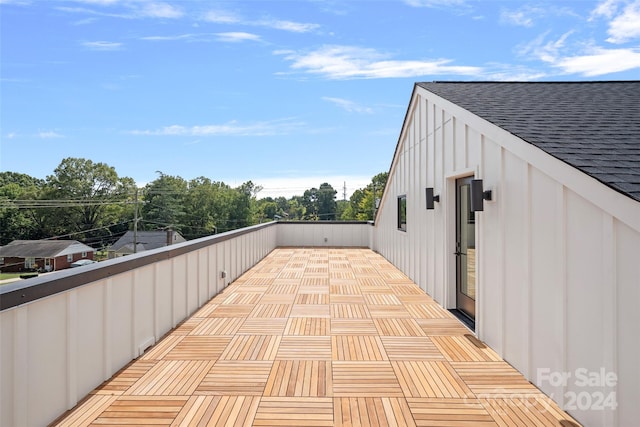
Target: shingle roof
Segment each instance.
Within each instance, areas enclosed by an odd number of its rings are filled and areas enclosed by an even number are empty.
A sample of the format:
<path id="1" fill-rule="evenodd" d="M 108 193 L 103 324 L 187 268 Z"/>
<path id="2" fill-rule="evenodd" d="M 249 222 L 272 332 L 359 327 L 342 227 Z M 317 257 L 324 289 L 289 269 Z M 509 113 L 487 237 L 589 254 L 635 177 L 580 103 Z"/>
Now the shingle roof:
<path id="1" fill-rule="evenodd" d="M 26 257 L 41 258 L 52 258 L 70 253 L 79 253 L 85 251 L 93 251 L 92 248 L 74 240 L 15 240 L 0 249 L 0 256 L 5 257 L 28 258 Z"/>
<path id="2" fill-rule="evenodd" d="M 137 231 L 137 250 L 141 251 L 154 249 L 167 246 L 167 231 Z M 133 244 L 134 236 L 133 231 L 128 231 L 108 249 L 114 251 L 119 251 L 124 248 L 133 251 Z M 187 241 L 176 231 L 169 231 L 172 235 L 173 240 L 172 244 L 178 243 Z"/>
<path id="3" fill-rule="evenodd" d="M 640 201 L 640 81 L 602 81 L 598 82 L 448 82 L 416 83 L 421 87 L 456 104 L 515 135 L 633 199 Z"/>

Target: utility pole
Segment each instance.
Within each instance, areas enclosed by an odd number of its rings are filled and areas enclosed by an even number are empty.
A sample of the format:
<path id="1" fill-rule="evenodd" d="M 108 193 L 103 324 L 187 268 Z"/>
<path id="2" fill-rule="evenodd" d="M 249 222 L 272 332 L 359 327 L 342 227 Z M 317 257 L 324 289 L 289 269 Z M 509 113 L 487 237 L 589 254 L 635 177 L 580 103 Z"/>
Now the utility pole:
<path id="1" fill-rule="evenodd" d="M 347 192 L 346 181 L 344 181 L 343 188 L 343 200 L 346 201 L 347 199 Z"/>
<path id="2" fill-rule="evenodd" d="M 137 231 L 138 223 L 138 188 L 136 187 L 134 203 L 134 214 L 133 235 L 133 254 L 137 253 L 137 246 L 138 238 L 137 234 L 138 230 Z"/>

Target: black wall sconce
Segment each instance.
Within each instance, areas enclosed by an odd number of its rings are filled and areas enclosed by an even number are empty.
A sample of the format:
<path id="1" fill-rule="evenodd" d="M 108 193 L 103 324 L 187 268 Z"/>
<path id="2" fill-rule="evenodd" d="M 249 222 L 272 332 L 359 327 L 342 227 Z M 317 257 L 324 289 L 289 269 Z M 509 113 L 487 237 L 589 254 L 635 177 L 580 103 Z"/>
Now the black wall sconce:
<path id="1" fill-rule="evenodd" d="M 426 196 L 426 209 L 429 210 L 433 210 L 434 208 L 434 202 L 440 202 L 440 198 L 439 195 L 434 195 L 434 188 L 430 187 L 425 188 Z"/>
<path id="2" fill-rule="evenodd" d="M 471 211 L 476 212 L 483 211 L 483 204 L 484 200 L 492 200 L 492 190 L 483 191 L 483 180 L 479 179 L 475 179 L 471 181 L 470 193 L 470 197 Z"/>

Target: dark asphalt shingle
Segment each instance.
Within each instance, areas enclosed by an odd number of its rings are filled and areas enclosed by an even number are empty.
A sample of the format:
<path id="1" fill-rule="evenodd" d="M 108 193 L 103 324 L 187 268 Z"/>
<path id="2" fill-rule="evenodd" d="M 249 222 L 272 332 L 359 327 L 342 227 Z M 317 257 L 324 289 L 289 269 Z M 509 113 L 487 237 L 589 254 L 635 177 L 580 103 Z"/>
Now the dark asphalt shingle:
<path id="1" fill-rule="evenodd" d="M 515 135 L 633 199 L 640 201 L 640 81 L 602 81 L 598 82 L 443 82 L 421 83 L 417 85 L 456 104 Z"/>

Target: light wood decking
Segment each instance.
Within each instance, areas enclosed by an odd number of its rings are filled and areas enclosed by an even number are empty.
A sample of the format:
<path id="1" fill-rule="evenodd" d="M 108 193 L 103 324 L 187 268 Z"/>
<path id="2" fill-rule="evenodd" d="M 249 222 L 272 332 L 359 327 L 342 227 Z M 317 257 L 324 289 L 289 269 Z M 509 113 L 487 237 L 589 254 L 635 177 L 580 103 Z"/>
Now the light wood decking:
<path id="1" fill-rule="evenodd" d="M 61 426 L 112 425 L 283 426 L 559 426 L 561 420 L 573 420 L 488 347 L 468 338 L 469 331 L 386 260 L 367 249 L 277 249 L 137 360 L 93 392 L 86 400 L 57 423 Z"/>

